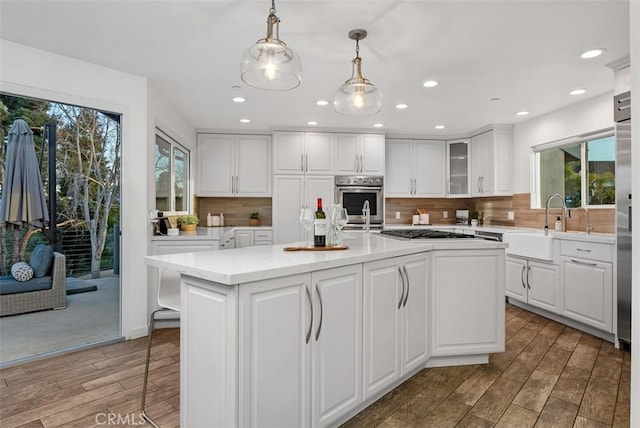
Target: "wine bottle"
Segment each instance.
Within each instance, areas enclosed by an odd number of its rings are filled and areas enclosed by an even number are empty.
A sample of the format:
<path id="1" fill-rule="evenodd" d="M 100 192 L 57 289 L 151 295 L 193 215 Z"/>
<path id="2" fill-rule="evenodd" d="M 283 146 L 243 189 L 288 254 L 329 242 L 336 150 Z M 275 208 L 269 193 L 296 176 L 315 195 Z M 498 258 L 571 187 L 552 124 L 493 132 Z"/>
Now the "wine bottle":
<path id="1" fill-rule="evenodd" d="M 317 209 L 315 213 L 316 218 L 314 222 L 314 247 L 322 247 L 326 246 L 326 238 L 328 226 L 328 221 L 325 213 L 322 206 L 322 198 L 317 198 Z"/>

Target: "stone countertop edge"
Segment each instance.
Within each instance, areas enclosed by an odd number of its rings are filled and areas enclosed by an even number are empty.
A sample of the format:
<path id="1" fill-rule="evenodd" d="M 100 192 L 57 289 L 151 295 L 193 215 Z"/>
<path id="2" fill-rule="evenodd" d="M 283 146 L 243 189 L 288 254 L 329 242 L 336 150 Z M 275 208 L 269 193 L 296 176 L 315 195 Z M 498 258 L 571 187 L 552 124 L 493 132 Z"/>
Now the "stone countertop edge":
<path id="1" fill-rule="evenodd" d="M 152 235 L 150 239 L 153 241 L 172 241 L 209 240 L 219 240 L 224 239 L 227 234 L 236 230 L 272 230 L 272 226 L 224 226 L 220 227 L 199 227 L 193 232 L 183 232 L 182 230 L 178 236 L 158 235 Z"/>
<path id="2" fill-rule="evenodd" d="M 345 239 L 345 243 L 350 249 L 343 251 L 283 251 L 284 247 L 302 244 L 300 243 L 281 245 L 249 247 L 236 249 L 174 254 L 157 256 L 146 256 L 145 261 L 148 265 L 171 270 L 200 279 L 228 285 L 232 285 L 316 271 L 436 250 L 470 250 L 503 249 L 508 245 L 499 242 L 480 240 L 433 240 L 427 242 L 404 241 L 372 235 L 364 235 L 353 239 Z"/>

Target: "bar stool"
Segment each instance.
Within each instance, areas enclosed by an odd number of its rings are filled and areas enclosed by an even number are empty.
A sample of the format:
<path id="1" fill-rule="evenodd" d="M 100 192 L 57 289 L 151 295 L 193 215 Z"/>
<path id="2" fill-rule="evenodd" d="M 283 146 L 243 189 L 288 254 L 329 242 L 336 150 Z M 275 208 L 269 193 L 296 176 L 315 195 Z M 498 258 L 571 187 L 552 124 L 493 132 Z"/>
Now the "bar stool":
<path id="1" fill-rule="evenodd" d="M 179 319 L 180 305 L 180 281 L 161 281 L 159 282 L 157 301 L 160 308 L 155 310 L 151 314 L 150 319 L 146 360 L 142 396 L 141 415 L 144 420 L 156 428 L 160 428 L 145 412 L 145 408 L 150 359 L 153 334 L 156 320 L 155 315 L 160 312 L 170 311 L 177 312 L 176 317 L 167 319 Z"/>

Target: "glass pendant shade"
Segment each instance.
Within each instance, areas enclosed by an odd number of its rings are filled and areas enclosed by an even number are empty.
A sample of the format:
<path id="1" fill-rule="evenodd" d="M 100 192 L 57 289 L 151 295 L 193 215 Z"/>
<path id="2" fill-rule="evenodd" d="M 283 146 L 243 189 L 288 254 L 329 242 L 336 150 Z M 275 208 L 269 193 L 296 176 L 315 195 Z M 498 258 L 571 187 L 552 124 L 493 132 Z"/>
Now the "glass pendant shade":
<path id="1" fill-rule="evenodd" d="M 376 87 L 367 79 L 362 76 L 361 65 L 362 60 L 359 56 L 359 50 L 358 41 L 366 36 L 366 31 L 362 30 L 353 30 L 349 33 L 349 37 L 356 40 L 356 58 L 353 59 L 352 77 L 340 86 L 334 98 L 334 105 L 335 111 L 342 114 L 357 115 L 367 115 L 376 113 L 380 111 L 382 104 L 382 95 L 380 90 Z"/>
<path id="2" fill-rule="evenodd" d="M 279 38 L 279 19 L 275 14 L 275 8 L 273 4 L 267 22 L 267 37 L 259 40 L 245 51 L 241 58 L 241 77 L 244 82 L 253 87 L 269 90 L 289 90 L 298 87 L 301 81 L 301 62 L 299 56 L 283 42 Z"/>

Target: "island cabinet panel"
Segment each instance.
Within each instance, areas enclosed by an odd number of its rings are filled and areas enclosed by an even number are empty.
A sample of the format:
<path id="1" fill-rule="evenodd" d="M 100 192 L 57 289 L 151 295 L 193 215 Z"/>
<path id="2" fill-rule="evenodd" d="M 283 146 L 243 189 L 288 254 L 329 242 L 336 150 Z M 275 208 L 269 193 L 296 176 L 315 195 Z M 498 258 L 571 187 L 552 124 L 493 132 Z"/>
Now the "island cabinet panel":
<path id="1" fill-rule="evenodd" d="M 190 362 L 180 366 L 181 397 L 180 401 L 181 415 L 181 426 L 198 427 L 229 427 L 238 425 L 236 402 L 238 361 L 237 324 L 237 288 L 222 285 L 190 277 L 183 276 L 181 290 L 181 360 Z M 193 355 L 207 356 L 205 358 L 192 358 Z"/>
<path id="2" fill-rule="evenodd" d="M 314 319 L 312 335 L 310 342 L 312 350 L 312 427 L 318 427 L 330 425 L 362 402 L 362 264 L 312 273 Z"/>
<path id="3" fill-rule="evenodd" d="M 431 320 L 433 327 L 431 352 L 433 356 L 473 355 L 504 351 L 504 294 L 505 274 L 503 253 L 498 250 L 476 251 L 462 250 L 450 251 L 433 251 L 431 279 L 432 307 Z"/>
<path id="4" fill-rule="evenodd" d="M 240 400 L 240 426 L 306 427 L 328 426 L 362 402 L 361 388 L 362 358 L 362 264 L 240 285 L 239 366 Z"/>
<path id="5" fill-rule="evenodd" d="M 364 398 L 366 400 L 384 391 L 402 376 L 414 369 L 422 366 L 428 357 L 427 326 L 426 316 L 427 310 L 427 255 L 421 254 L 372 262 L 364 264 L 363 314 Z"/>

